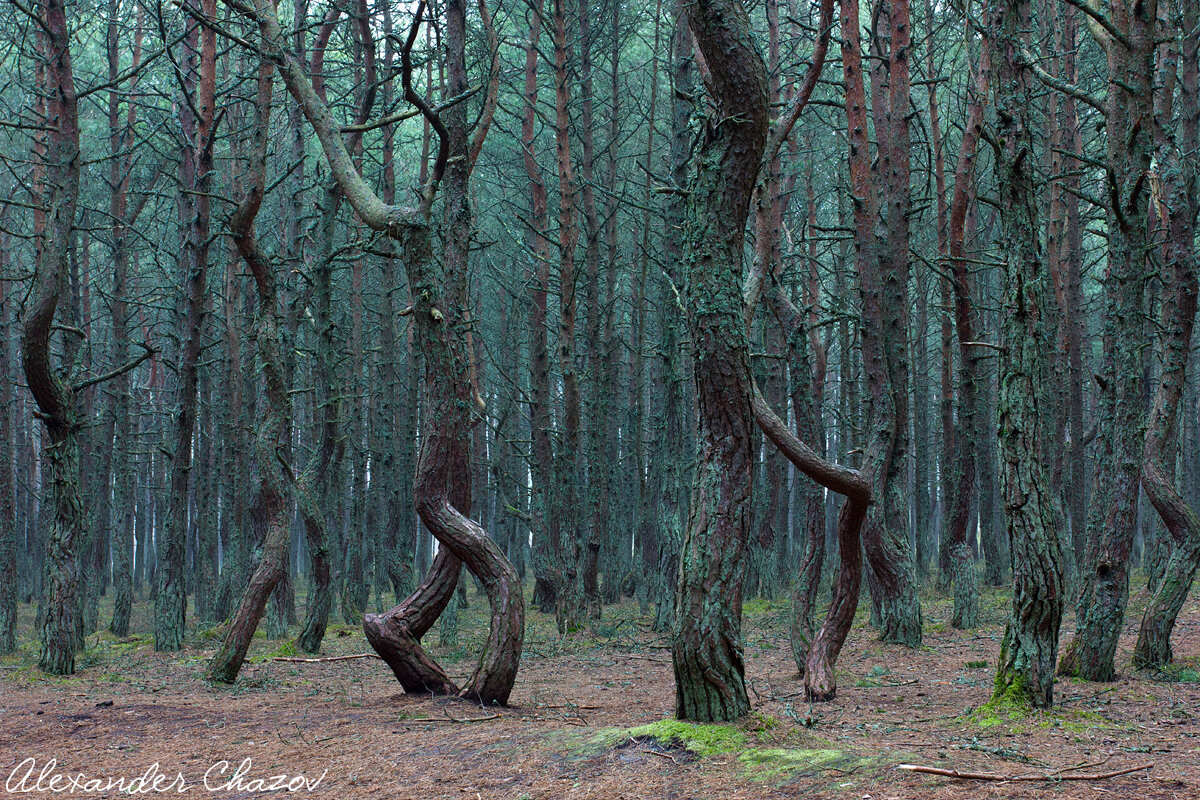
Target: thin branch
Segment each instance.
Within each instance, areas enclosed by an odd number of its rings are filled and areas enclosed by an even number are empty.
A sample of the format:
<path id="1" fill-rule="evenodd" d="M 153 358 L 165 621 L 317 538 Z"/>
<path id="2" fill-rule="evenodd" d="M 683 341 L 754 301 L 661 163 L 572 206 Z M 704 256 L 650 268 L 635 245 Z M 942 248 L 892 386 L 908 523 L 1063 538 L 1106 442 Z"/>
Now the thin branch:
<path id="1" fill-rule="evenodd" d="M 1102 114 L 1106 114 L 1106 109 L 1104 103 L 1087 92 L 1075 85 L 1057 78 L 1051 75 L 1036 63 L 1034 56 L 1027 49 L 1021 49 L 1021 57 L 1041 82 L 1052 88 L 1076 98 L 1097 110 Z"/>
<path id="2" fill-rule="evenodd" d="M 144 350 L 143 354 L 122 366 L 107 373 L 84 380 L 74 386 L 73 391 L 77 394 L 94 385 L 105 382 L 133 370 L 142 363 L 155 355 L 158 351 L 146 343 L 138 343 Z"/>
<path id="3" fill-rule="evenodd" d="M 906 764 L 901 764 L 897 767 L 902 770 L 968 780 L 1007 782 L 1066 781 L 1092 781 L 1108 779 L 1152 768 L 1154 763 L 1150 763 L 1104 773 L 1088 774 L 1062 774 L 1063 770 L 1046 774 L 1022 775 L 1009 776 L 992 773 L 961 772 L 957 770 Z"/>

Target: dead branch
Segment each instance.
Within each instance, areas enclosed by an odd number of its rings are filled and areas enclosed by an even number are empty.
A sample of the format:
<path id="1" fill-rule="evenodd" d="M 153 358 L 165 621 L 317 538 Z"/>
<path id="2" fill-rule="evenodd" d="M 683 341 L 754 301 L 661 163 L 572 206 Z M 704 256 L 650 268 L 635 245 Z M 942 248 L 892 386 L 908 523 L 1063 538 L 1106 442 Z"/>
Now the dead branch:
<path id="1" fill-rule="evenodd" d="M 1152 768 L 1154 763 L 1150 763 L 1104 773 L 1086 774 L 1061 774 L 1066 770 L 1060 770 L 1046 774 L 1021 775 L 1009 776 L 992 773 L 961 772 L 957 770 L 908 764 L 901 764 L 897 767 L 902 770 L 967 780 L 975 780 L 1005 782 L 1062 781 L 1090 781 L 1103 780 Z"/>
<path id="2" fill-rule="evenodd" d="M 379 655 L 372 653 L 365 653 L 361 654 L 330 657 L 312 658 L 290 657 L 274 657 L 269 660 L 276 661 L 294 663 L 316 663 L 345 661 L 361 659 L 380 659 Z"/>
<path id="3" fill-rule="evenodd" d="M 443 722 L 464 723 L 482 722 L 500 718 L 500 714 L 494 713 L 478 717 L 459 718 L 448 714 L 442 718 L 425 717 L 427 718 L 413 718 L 400 720 L 405 723 L 439 723 Z"/>

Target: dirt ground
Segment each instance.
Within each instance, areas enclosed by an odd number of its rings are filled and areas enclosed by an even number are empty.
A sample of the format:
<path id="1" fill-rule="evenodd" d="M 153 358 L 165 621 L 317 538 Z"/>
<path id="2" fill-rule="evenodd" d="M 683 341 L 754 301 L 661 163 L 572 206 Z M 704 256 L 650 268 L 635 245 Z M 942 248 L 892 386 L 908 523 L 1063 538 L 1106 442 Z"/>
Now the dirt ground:
<path id="1" fill-rule="evenodd" d="M 55 759 L 40 788 L 49 788 L 53 773 L 80 780 L 135 779 L 156 764 L 161 784 L 194 797 L 243 798 L 274 796 L 272 776 L 320 782 L 298 794 L 318 798 L 480 798 L 650 798 L 654 800 L 738 798 L 853 798 L 857 800 L 983 798 L 1119 798 L 1195 800 L 1200 793 L 1200 603 L 1190 599 L 1177 627 L 1174 681 L 1129 675 L 1129 649 L 1140 613 L 1135 594 L 1118 664 L 1125 674 L 1113 684 L 1060 682 L 1056 710 L 1012 718 L 986 709 L 1008 599 L 998 592 L 981 597 L 983 625 L 967 633 L 948 628 L 949 602 L 931 594 L 925 598 L 926 643 L 918 650 L 880 644 L 861 615 L 838 664 L 840 689 L 835 702 L 811 706 L 804 702 L 786 638 L 786 602 L 752 601 L 745 611 L 746 670 L 755 713 L 741 727 L 702 730 L 690 750 L 678 738 L 630 730 L 668 718 L 673 712 L 672 675 L 666 643 L 631 603 L 608 609 L 598 629 L 559 639 L 551 619 L 531 611 L 526 651 L 510 708 L 483 709 L 455 701 L 402 694 L 388 669 L 376 658 L 303 664 L 272 659 L 291 653 L 288 641 L 259 639 L 236 687 L 213 687 L 201 678 L 220 631 L 194 631 L 184 653 L 154 654 L 149 637 L 90 636 L 77 677 L 51 680 L 36 670 L 31 608 L 22 607 L 27 643 L 17 655 L 0 659 L 0 767 L 10 796 L 38 796 L 38 774 Z M 1088 764 L 1074 773 L 1101 773 L 1152 763 L 1151 768 L 1109 780 L 1021 782 L 968 781 L 900 771 L 901 762 L 1007 776 L 1041 775 Z M 483 634 L 485 600 L 472 595 L 456 647 L 431 647 L 453 674 L 466 675 Z M 370 652 L 357 626 L 333 626 L 322 656 Z M 149 607 L 137 606 L 135 630 L 149 630 Z M 65 796 L 117 797 L 117 793 L 83 792 Z"/>

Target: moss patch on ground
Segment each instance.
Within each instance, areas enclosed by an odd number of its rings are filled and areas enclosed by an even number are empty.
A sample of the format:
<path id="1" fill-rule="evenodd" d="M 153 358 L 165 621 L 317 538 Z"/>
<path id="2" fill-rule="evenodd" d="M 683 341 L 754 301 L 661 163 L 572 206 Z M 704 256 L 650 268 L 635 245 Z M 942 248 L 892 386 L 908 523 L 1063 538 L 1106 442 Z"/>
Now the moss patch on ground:
<path id="1" fill-rule="evenodd" d="M 828 743 L 809 736 L 804 743 L 818 747 L 786 747 L 795 734 L 785 736 L 780 742 L 775 725 L 765 725 L 761 718 L 751 717 L 745 726 L 712 724 L 708 725 L 668 719 L 628 729 L 608 729 L 600 731 L 589 740 L 590 746 L 600 745 L 608 749 L 621 748 L 631 743 L 652 742 L 658 747 L 682 750 L 699 759 L 723 755 L 734 756 L 744 768 L 746 777 L 758 781 L 772 781 L 787 778 L 799 773 L 812 774 L 830 770 L 846 773 L 873 766 L 884 767 L 886 760 L 828 747 Z M 760 741 L 768 737 L 776 741 Z"/>

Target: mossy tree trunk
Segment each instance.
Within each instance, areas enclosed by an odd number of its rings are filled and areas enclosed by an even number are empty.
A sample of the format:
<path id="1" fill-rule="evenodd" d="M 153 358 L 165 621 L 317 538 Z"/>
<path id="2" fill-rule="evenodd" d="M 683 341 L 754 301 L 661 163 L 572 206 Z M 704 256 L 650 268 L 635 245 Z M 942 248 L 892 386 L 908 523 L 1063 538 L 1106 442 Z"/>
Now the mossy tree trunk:
<path id="1" fill-rule="evenodd" d="M 1054 521 L 1052 490 L 1045 472 L 1043 418 L 1039 409 L 1044 400 L 1047 364 L 1043 311 L 1048 275 L 1040 240 L 1031 115 L 1027 104 L 1033 75 L 1021 55 L 1030 26 L 1029 0 L 996 0 L 989 9 L 989 23 L 996 63 L 996 104 L 999 122 L 996 139 L 1003 144 L 997 152 L 1001 223 L 999 243 L 1006 274 L 1001 313 L 999 416 L 1000 476 L 1006 527 L 1011 544 L 1014 587 L 1011 613 L 1003 639 L 995 682 L 994 701 L 1049 708 L 1053 701 L 1054 672 L 1064 597 L 1060 544 Z"/>
<path id="2" fill-rule="evenodd" d="M 288 350 L 285 343 L 283 317 L 277 293 L 273 264 L 259 249 L 253 225 L 265 191 L 266 156 L 271 103 L 273 66 L 265 60 L 259 67 L 246 196 L 242 199 L 229 223 L 239 253 L 246 262 L 254 279 L 257 292 L 255 336 L 266 386 L 264 415 L 257 425 L 256 453 L 260 471 L 259 511 L 265 522 L 260 558 L 240 599 L 220 648 L 209 664 L 207 675 L 212 680 L 229 684 L 236 680 L 268 601 L 287 571 L 290 530 L 285 504 L 284 465 L 287 432 L 291 426 L 291 404 L 284 377 L 283 360 Z"/>
<path id="3" fill-rule="evenodd" d="M 751 32 L 748 15 L 739 0 L 700 0 L 686 8 L 691 35 L 710 68 L 713 105 L 697 146 L 682 235 L 686 309 L 692 340 L 699 415 L 697 464 L 693 482 L 691 515 L 681 552 L 672 653 L 676 686 L 676 713 L 678 718 L 706 722 L 734 720 L 749 712 L 740 633 L 747 536 L 750 524 L 755 428 L 751 407 L 752 387 L 748 343 L 740 292 L 745 222 L 770 123 L 766 69 Z"/>
<path id="4" fill-rule="evenodd" d="M 1170 91 L 1165 90 L 1157 122 L 1157 157 L 1166 201 L 1158 207 L 1168 212 L 1162 284 L 1161 340 L 1162 370 L 1145 437 L 1142 486 L 1170 534 L 1174 545 L 1142 619 L 1132 659 L 1136 668 L 1160 669 L 1172 660 L 1170 637 L 1200 561 L 1200 517 L 1175 488 L 1169 444 L 1174 440 L 1179 407 L 1187 384 L 1187 365 L 1197 306 L 1197 259 L 1194 241 L 1197 208 L 1200 204 L 1200 177 L 1194 159 L 1183 154 L 1196 154 L 1200 146 L 1200 2 L 1185 0 L 1179 19 L 1181 38 L 1167 47 L 1180 49 L 1179 110 L 1182 121 L 1180 136 L 1175 134 Z M 1176 58 L 1169 58 L 1166 63 L 1174 71 Z"/>
<path id="5" fill-rule="evenodd" d="M 961 144 L 955 175 L 954 193 L 950 208 L 947 241 L 948 269 L 954 301 L 954 315 L 959 354 L 959 377 L 954 454 L 948 470 L 946 502 L 948 506 L 942 545 L 946 549 L 945 560 L 939 553 L 939 562 L 950 569 L 950 580 L 954 585 L 954 602 L 951 623 L 956 628 L 974 628 L 978 618 L 978 592 L 971 549 L 967 544 L 967 532 L 971 517 L 971 497 L 976 484 L 977 443 L 981 441 L 979 389 L 983 380 L 983 351 L 975 341 L 978 319 L 973 300 L 973 283 L 966 251 L 968 212 L 973 200 L 976 150 L 982 128 L 990 68 L 989 45 L 985 38 L 975 68 L 975 82 L 969 100 L 966 127 Z"/>
<path id="6" fill-rule="evenodd" d="M 1144 296 L 1148 279 L 1147 260 L 1151 247 L 1148 231 L 1149 180 L 1152 156 L 1154 59 L 1157 6 L 1156 0 L 1124 0 L 1113 3 L 1105 19 L 1121 40 L 1097 23 L 1092 30 L 1107 55 L 1108 80 L 1104 111 L 1107 145 L 1105 182 L 1107 191 L 1108 270 L 1104 285 L 1104 372 L 1099 378 L 1099 455 L 1095 473 L 1105 501 L 1097 494 L 1089 521 L 1087 556 L 1080 572 L 1083 585 L 1079 609 L 1080 624 L 1063 657 L 1059 672 L 1093 680 L 1108 681 L 1114 679 L 1117 642 L 1123 627 L 1143 457 L 1145 415 L 1142 355 L 1144 344 Z"/>
<path id="7" fill-rule="evenodd" d="M 7 337 L 0 341 L 0 432 L 0 654 L 12 653 L 16 648 L 16 628 L 18 608 L 18 536 L 14 487 L 14 457 L 15 453 L 14 418 L 17 382 L 11 371 L 11 346 Z M 0 287 L 0 326 L 9 331 L 11 325 L 7 287 Z M 0 243 L 0 273 L 7 272 L 8 264 L 7 240 Z"/>
<path id="8" fill-rule="evenodd" d="M 469 148 L 465 140 L 466 109 L 459 103 L 445 121 L 412 89 L 412 48 L 424 18 L 425 3 L 419 3 L 400 58 L 405 97 L 436 130 L 440 145 L 431 177 L 416 208 L 384 203 L 358 172 L 338 126 L 299 60 L 288 50 L 272 2 L 257 0 L 252 13 L 260 28 L 263 46 L 281 72 L 288 89 L 313 128 L 340 189 L 363 222 L 400 243 L 413 297 L 414 340 L 422 355 L 424 396 L 426 405 L 413 490 L 418 514 L 443 546 L 427 583 L 455 587 L 460 558 L 481 581 L 491 604 L 491 629 L 480 660 L 466 686 L 459 690 L 421 649 L 401 605 L 384 615 L 368 615 L 363 624 L 369 637 L 407 689 L 409 676 L 419 682 L 423 691 L 457 692 L 462 697 L 486 704 L 506 704 L 519 663 L 524 631 L 524 603 L 515 571 L 483 529 L 464 514 L 471 502 L 469 450 L 470 429 L 483 405 L 474 380 L 466 260 L 471 235 L 467 188 L 470 170 L 487 130 L 495 100 L 492 89 Z M 465 7 L 457 0 L 446 5 L 445 44 L 450 85 L 465 85 Z M 445 218 L 447 225 L 444 259 L 434 258 L 430 220 L 432 200 L 444 173 L 447 178 Z M 429 622 L 443 609 L 417 605 L 414 612 L 435 612 Z M 365 18 L 360 21 L 362 37 L 370 36 Z M 491 27 L 484 5 L 479 6 L 486 26 Z"/>

